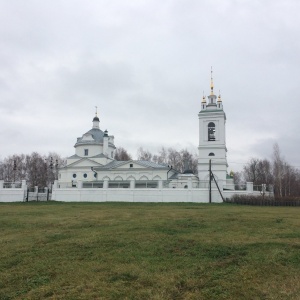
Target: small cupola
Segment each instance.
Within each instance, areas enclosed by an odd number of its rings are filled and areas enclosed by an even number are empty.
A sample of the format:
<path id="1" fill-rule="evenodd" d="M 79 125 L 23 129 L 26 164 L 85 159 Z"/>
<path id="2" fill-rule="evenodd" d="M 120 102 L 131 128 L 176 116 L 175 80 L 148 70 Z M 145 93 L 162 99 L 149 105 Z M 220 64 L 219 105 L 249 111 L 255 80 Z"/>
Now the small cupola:
<path id="1" fill-rule="evenodd" d="M 207 103 L 206 102 L 206 98 L 204 94 L 204 90 L 203 92 L 203 96 L 201 104 L 201 110 L 205 110 L 206 108 Z"/>
<path id="2" fill-rule="evenodd" d="M 108 131 L 106 129 L 104 132 L 104 137 L 108 137 Z"/>
<path id="3" fill-rule="evenodd" d="M 97 107 L 96 105 L 96 110 L 95 117 L 93 119 L 93 129 L 100 129 L 99 125 L 100 121 L 97 115 Z"/>
<path id="4" fill-rule="evenodd" d="M 220 91 L 219 90 L 219 94 L 217 102 L 217 108 L 219 109 L 223 109 L 221 95 Z"/>

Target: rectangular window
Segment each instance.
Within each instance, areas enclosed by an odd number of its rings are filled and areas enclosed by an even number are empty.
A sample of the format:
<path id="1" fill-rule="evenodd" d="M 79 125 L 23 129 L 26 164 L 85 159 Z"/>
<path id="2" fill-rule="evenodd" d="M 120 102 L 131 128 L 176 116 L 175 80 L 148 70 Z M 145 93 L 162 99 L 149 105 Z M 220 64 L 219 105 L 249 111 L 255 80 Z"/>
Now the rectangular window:
<path id="1" fill-rule="evenodd" d="M 88 156 L 88 149 L 84 149 L 84 155 L 87 156 Z"/>
<path id="2" fill-rule="evenodd" d="M 133 168 L 133 164 L 130 164 L 130 168 Z"/>

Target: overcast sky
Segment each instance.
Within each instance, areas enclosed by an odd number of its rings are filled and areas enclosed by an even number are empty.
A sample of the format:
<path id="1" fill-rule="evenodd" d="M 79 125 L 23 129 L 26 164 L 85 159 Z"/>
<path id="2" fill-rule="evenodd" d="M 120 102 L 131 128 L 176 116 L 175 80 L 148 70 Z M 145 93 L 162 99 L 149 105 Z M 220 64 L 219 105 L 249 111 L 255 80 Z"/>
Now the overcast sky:
<path id="1" fill-rule="evenodd" d="M 29 154 L 34 151 L 45 154 L 53 150 L 63 156 L 73 155 L 76 139 L 91 128 L 96 105 L 99 113 L 100 128 L 115 136 L 115 145 L 125 147 L 134 157 L 139 146 L 156 153 L 161 147 L 185 148 L 196 153 L 198 144 L 198 117 L 203 91 L 208 96 L 210 89 L 210 70 L 212 66 L 216 94 L 220 89 L 227 118 L 226 129 L 229 170 L 237 170 L 252 157 L 271 158 L 273 145 L 277 141 L 283 155 L 291 165 L 300 167 L 299 149 L 300 145 L 300 97 L 300 0 L 294 0 L 176 0 L 170 1 L 114 0 L 42 0 L 0 0 L 0 135 L 1 139 L 0 160 L 12 154 Z"/>

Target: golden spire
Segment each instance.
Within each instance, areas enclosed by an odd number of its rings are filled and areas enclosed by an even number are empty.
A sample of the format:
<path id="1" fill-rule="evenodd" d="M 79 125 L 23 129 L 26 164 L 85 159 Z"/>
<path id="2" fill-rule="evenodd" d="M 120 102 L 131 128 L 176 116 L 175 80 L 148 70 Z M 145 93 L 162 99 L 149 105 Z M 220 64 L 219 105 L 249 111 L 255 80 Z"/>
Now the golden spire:
<path id="1" fill-rule="evenodd" d="M 95 106 L 96 112 L 95 111 L 95 116 L 97 116 L 97 106 Z"/>
<path id="2" fill-rule="evenodd" d="M 211 87 L 210 85 L 211 89 L 211 95 L 213 95 L 213 87 L 214 89 L 213 80 L 213 74 L 212 76 L 213 72 L 212 67 L 211 68 Z"/>

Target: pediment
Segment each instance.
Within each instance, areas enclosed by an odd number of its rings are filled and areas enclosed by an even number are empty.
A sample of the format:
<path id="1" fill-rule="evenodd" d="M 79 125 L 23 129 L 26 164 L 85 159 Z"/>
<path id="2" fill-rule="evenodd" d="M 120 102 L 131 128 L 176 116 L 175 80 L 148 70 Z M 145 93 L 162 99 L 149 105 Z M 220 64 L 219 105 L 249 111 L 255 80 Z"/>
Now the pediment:
<path id="1" fill-rule="evenodd" d="M 72 163 L 66 167 L 98 167 L 103 165 L 97 162 L 95 162 L 95 161 L 88 158 L 83 158 L 79 160 L 73 163 Z"/>
<path id="2" fill-rule="evenodd" d="M 140 169 L 144 169 L 142 170 L 149 169 L 154 169 L 150 166 L 146 166 L 141 163 L 138 161 L 131 160 L 129 161 L 125 161 L 115 166 L 112 166 L 112 169 L 116 170 L 129 169 L 134 169 L 132 170 Z"/>
<path id="3" fill-rule="evenodd" d="M 161 169 L 165 169 L 167 168 L 166 166 L 157 164 L 152 162 L 142 161 L 137 161 L 133 160 L 127 161 L 115 161 L 115 160 L 105 165 L 100 169 L 109 170 L 129 170 L 127 169 L 134 170 L 148 170 Z"/>

